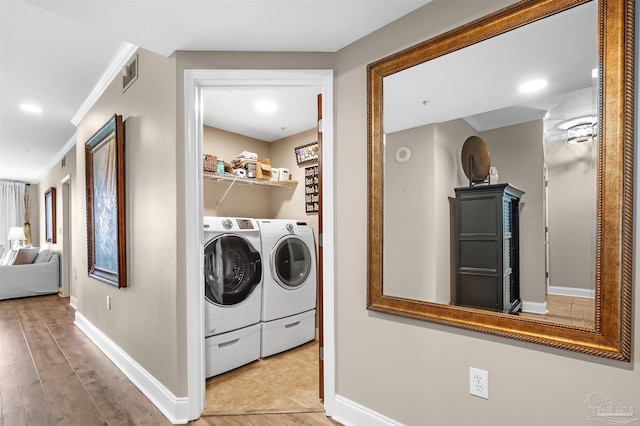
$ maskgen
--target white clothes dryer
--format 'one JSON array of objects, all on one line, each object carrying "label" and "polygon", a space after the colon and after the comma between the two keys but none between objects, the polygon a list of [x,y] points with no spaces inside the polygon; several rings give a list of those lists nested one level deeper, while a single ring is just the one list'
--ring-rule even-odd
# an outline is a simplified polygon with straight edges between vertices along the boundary
[{"label": "white clothes dryer", "polygon": [[205,351],[206,359],[205,363],[207,378],[256,360],[260,357],[260,329],[262,294],[262,264],[260,231],[256,219],[237,218],[204,217],[204,261]]},{"label": "white clothes dryer", "polygon": [[262,254],[265,264],[263,278],[262,313],[262,346],[261,355],[265,357],[300,345],[314,339],[315,335],[315,315],[317,286],[315,241],[313,230],[303,221],[276,219],[259,219],[258,223],[260,227],[262,244]]}]

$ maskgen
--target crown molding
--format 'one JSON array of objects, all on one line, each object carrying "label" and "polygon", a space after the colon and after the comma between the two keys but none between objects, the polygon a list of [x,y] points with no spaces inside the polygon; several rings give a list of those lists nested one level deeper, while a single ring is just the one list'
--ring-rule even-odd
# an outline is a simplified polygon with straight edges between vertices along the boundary
[{"label": "crown molding", "polygon": [[71,123],[75,126],[77,126],[91,108],[104,92],[114,79],[117,76],[121,74],[123,68],[139,47],[125,41],[121,45],[105,71],[89,95],[71,120]]}]

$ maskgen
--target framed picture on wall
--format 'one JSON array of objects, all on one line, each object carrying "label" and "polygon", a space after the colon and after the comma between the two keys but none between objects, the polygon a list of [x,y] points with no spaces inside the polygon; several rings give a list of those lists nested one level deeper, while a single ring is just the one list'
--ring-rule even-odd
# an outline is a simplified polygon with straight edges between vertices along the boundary
[{"label": "framed picture on wall", "polygon": [[294,148],[297,164],[300,167],[304,167],[316,164],[318,163],[319,146],[317,141],[312,143],[308,144]]},{"label": "framed picture on wall", "polygon": [[124,167],[124,136],[122,116],[115,115],[85,143],[87,233],[88,247],[88,276],[119,288],[126,287],[126,248]]},{"label": "framed picture on wall", "polygon": [[56,243],[56,231],[55,233],[56,225],[56,188],[51,186],[45,193],[45,238],[46,242],[54,244]]}]

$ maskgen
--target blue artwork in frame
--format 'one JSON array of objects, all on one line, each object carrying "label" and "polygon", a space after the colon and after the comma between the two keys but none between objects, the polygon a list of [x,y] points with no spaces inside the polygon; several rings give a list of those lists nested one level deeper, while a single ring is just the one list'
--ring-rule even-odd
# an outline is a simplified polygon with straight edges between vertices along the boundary
[{"label": "blue artwork in frame", "polygon": [[119,288],[126,287],[126,232],[124,201],[124,135],[121,115],[115,115],[85,143],[85,157],[87,204],[88,272],[89,276]]}]

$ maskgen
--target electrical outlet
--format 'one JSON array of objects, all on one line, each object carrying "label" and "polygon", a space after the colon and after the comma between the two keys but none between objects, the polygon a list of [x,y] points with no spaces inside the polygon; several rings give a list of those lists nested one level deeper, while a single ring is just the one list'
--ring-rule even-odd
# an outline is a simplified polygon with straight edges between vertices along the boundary
[{"label": "electrical outlet", "polygon": [[107,296],[107,309],[110,310],[111,308],[111,297],[109,296]]},{"label": "electrical outlet", "polygon": [[470,394],[487,399],[489,399],[489,394],[488,371],[478,369],[471,367],[469,369],[470,390]]}]

